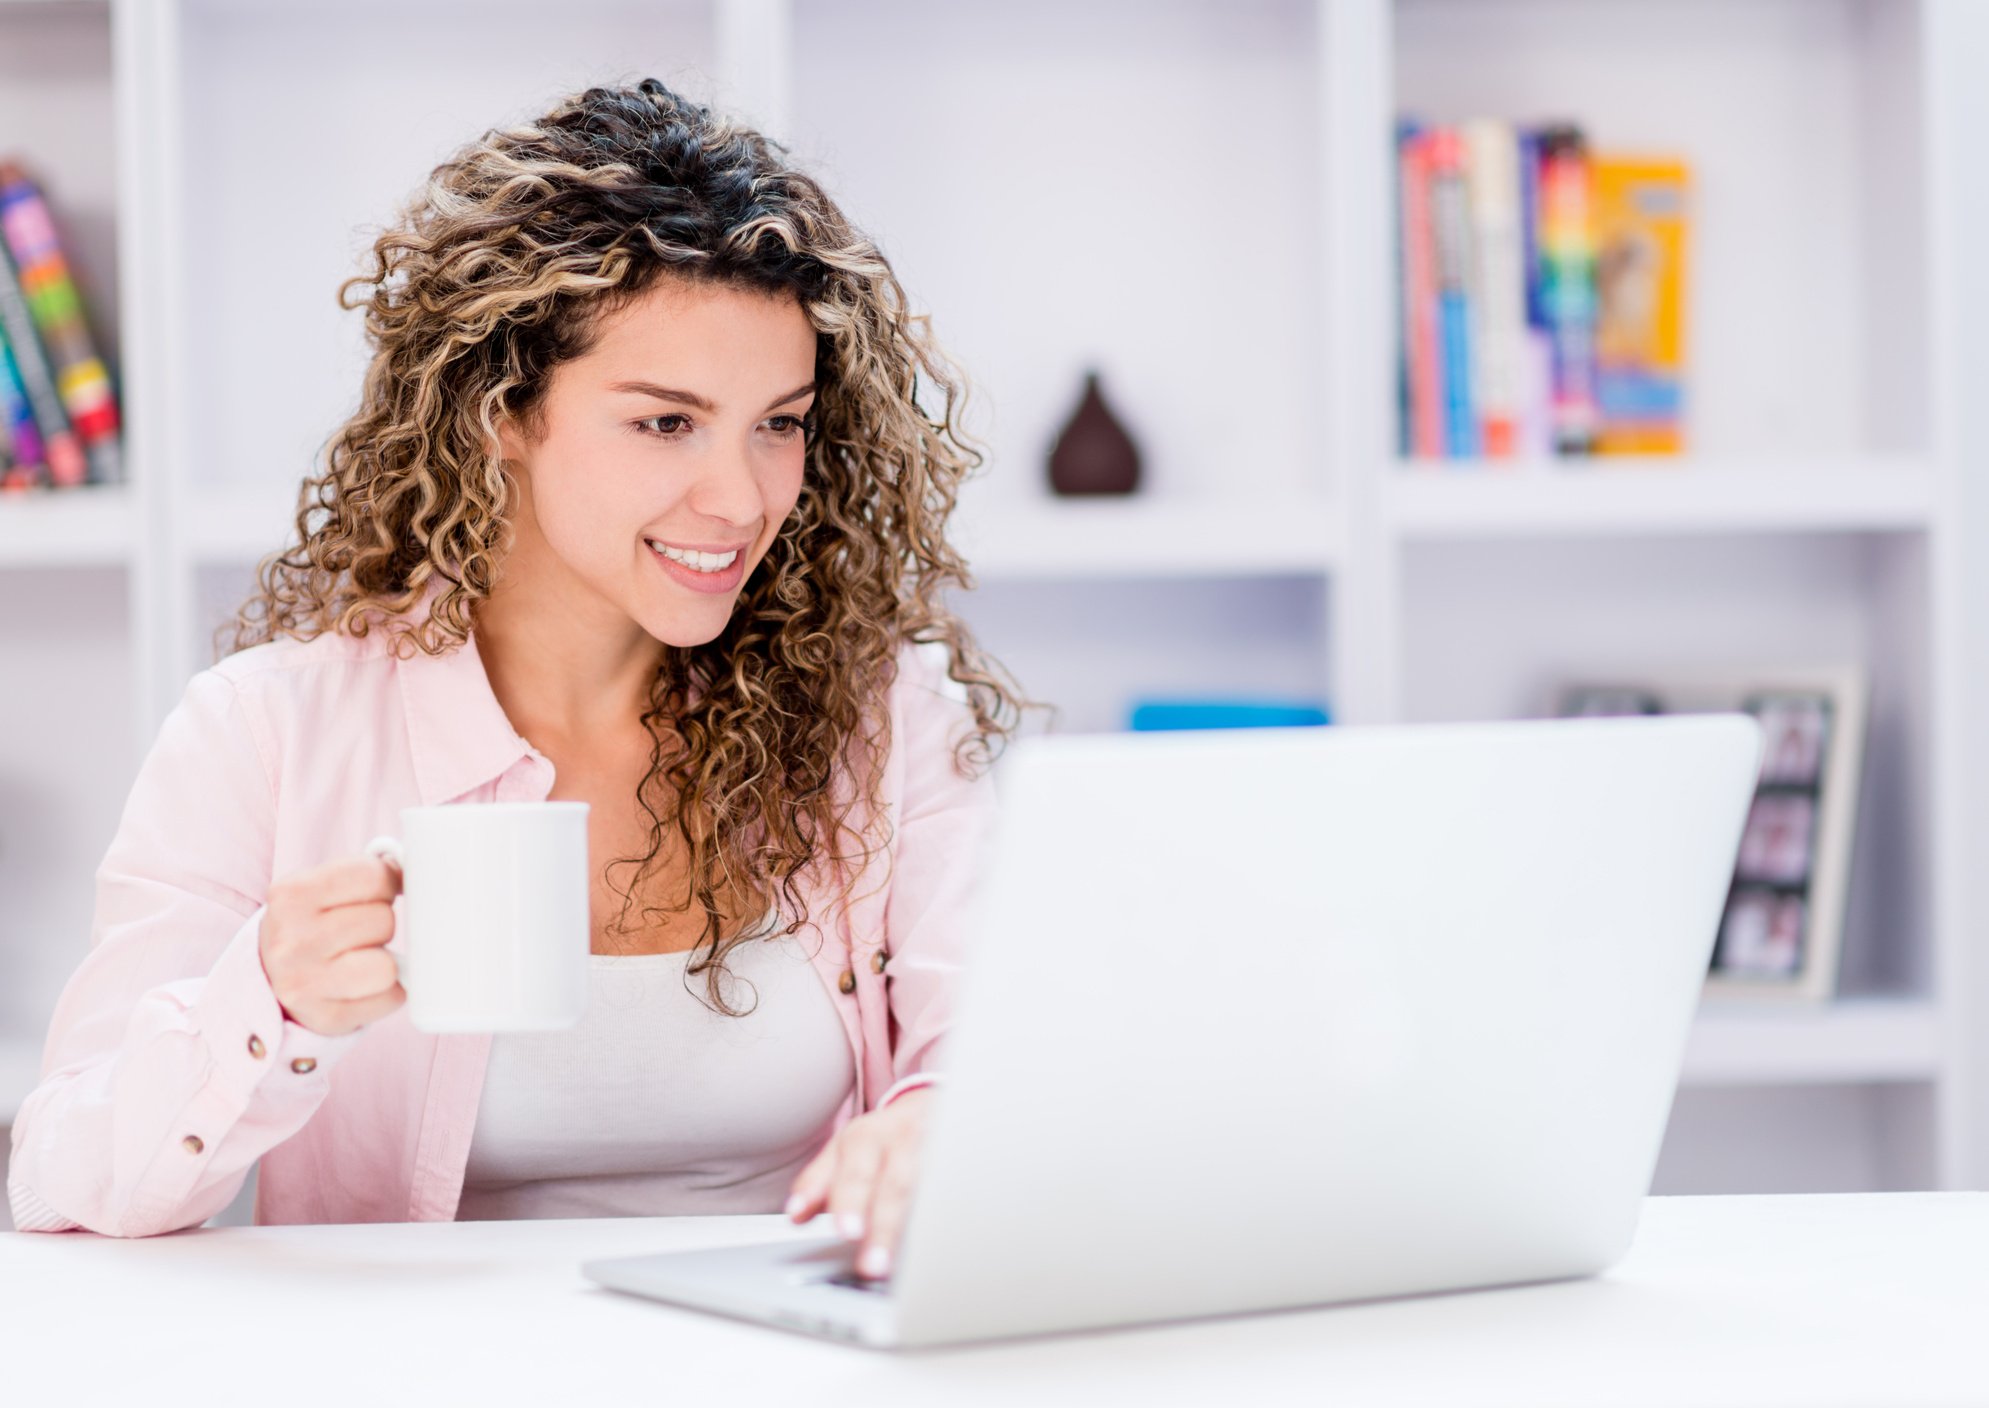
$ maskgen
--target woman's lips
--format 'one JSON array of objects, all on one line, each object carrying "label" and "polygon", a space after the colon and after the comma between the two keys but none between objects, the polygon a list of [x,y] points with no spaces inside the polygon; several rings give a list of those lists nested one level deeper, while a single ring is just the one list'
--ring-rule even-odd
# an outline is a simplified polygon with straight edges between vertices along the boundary
[{"label": "woman's lips", "polygon": [[[737,548],[737,555],[729,566],[721,570],[709,572],[701,572],[669,558],[646,540],[645,544],[652,558],[675,581],[691,590],[706,594],[721,594],[735,590],[743,579],[748,558],[746,548]],[[699,549],[716,552],[730,549]]]}]

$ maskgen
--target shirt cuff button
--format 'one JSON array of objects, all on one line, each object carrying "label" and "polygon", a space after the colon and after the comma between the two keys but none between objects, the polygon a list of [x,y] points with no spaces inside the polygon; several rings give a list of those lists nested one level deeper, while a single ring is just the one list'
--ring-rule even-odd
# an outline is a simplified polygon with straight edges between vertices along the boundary
[{"label": "shirt cuff button", "polygon": [[262,1059],[266,1053],[266,1047],[257,1034],[252,1034],[248,1037],[247,1049],[252,1058]]},{"label": "shirt cuff button", "polygon": [[314,1058],[306,1057],[295,1058],[291,1063],[291,1069],[298,1074],[307,1074],[314,1070],[317,1064]]},{"label": "shirt cuff button", "polygon": [[190,1134],[183,1139],[182,1144],[189,1153],[198,1154],[204,1150],[204,1142],[199,1136]]},{"label": "shirt cuff button", "polygon": [[856,986],[856,981],[852,971],[846,970],[840,974],[838,981],[838,988],[844,994],[849,994],[853,992]]},{"label": "shirt cuff button", "polygon": [[887,962],[887,955],[880,949],[873,952],[871,960],[871,968],[874,973],[883,973]]}]

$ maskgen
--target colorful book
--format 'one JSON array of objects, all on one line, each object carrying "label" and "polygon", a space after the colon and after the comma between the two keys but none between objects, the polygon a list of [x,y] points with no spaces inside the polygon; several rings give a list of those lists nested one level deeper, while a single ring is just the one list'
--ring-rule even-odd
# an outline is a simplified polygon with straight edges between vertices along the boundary
[{"label": "colorful book", "polygon": [[8,463],[0,482],[0,488],[15,490],[45,486],[50,482],[43,443],[27,398],[26,390],[4,333],[0,333],[0,431],[7,441]]},{"label": "colorful book", "polygon": [[1515,135],[1521,198],[1522,261],[1525,286],[1525,315],[1529,328],[1545,330],[1547,322],[1542,294],[1540,238],[1540,167],[1542,148],[1540,132],[1533,128],[1518,128]]},{"label": "colorful book", "polygon": [[1517,453],[1522,459],[1537,460],[1553,455],[1554,445],[1550,411],[1552,396],[1552,342],[1542,296],[1539,217],[1541,144],[1537,130],[1522,127],[1516,131],[1521,220],[1522,272],[1524,283],[1525,328],[1523,338],[1521,407]]},{"label": "colorful book", "polygon": [[1511,458],[1517,450],[1525,367],[1525,261],[1520,210],[1519,149],[1512,126],[1491,120],[1474,120],[1460,128],[1465,165],[1476,300],[1473,345],[1473,387],[1481,450],[1487,458]]},{"label": "colorful book", "polygon": [[1597,451],[1604,454],[1676,454],[1683,448],[1683,304],[1689,192],[1687,167],[1681,160],[1597,156],[1591,161],[1597,249],[1598,319],[1596,341],[1596,394],[1599,412]]},{"label": "colorful book", "polygon": [[1397,236],[1393,244],[1391,265],[1396,303],[1396,451],[1399,458],[1408,458],[1414,454],[1411,399],[1413,380],[1410,367],[1409,332],[1412,320],[1410,316],[1406,246],[1409,223],[1406,218],[1405,169],[1408,148],[1418,126],[1414,119],[1397,119],[1395,138],[1392,197]]},{"label": "colorful book", "polygon": [[1588,454],[1595,448],[1598,424],[1595,390],[1595,252],[1589,159],[1585,139],[1577,127],[1562,125],[1544,129],[1540,135],[1540,297],[1551,347],[1551,420],[1555,450],[1563,454]]},{"label": "colorful book", "polygon": [[1445,127],[1405,118],[1397,123],[1398,448],[1405,457],[1443,459],[1676,452],[1683,441],[1685,256],[1688,226],[1686,166],[1678,160],[1596,157],[1581,129],[1567,122],[1532,129],[1485,118]]},{"label": "colorful book", "polygon": [[4,415],[0,415],[0,493],[21,490],[29,487],[23,475],[16,467],[11,424]]},{"label": "colorful book", "polygon": [[63,406],[54,373],[41,344],[33,316],[4,240],[0,240],[0,337],[4,337],[12,353],[13,367],[38,428],[51,483],[58,489],[86,483],[87,462]]},{"label": "colorful book", "polygon": [[1429,148],[1424,134],[1412,124],[1405,124],[1398,145],[1399,160],[1402,368],[1406,382],[1404,436],[1406,453],[1419,458],[1440,458],[1445,450],[1445,419],[1436,280],[1436,260],[1429,209],[1430,171]]},{"label": "colorful book", "polygon": [[50,364],[59,398],[85,455],[87,483],[118,483],[122,477],[118,412],[107,369],[97,352],[48,207],[36,185],[19,166],[0,162],[0,242],[4,242]]},{"label": "colorful book", "polygon": [[1430,169],[1430,204],[1437,282],[1437,307],[1446,453],[1453,458],[1476,458],[1481,446],[1473,381],[1473,280],[1470,221],[1463,146],[1456,128],[1440,126],[1430,129],[1427,138]]}]

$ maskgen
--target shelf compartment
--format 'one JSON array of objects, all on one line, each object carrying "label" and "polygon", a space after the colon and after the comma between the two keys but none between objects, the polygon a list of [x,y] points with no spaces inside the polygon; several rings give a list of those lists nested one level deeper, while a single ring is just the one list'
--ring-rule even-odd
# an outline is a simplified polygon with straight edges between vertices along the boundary
[{"label": "shelf compartment", "polygon": [[[1057,706],[1056,726],[1065,732],[1119,731],[1129,727],[1132,707],[1143,700],[1217,698],[1336,705],[1327,625],[1333,614],[1334,578],[1321,575],[1184,577],[1095,578],[1078,584],[1056,580],[986,580],[977,591],[949,594],[949,604],[1030,696]],[[1032,711],[1025,731],[1036,732],[1051,720]]]},{"label": "shelf compartment", "polygon": [[[361,312],[338,305],[342,281],[364,270],[372,241],[443,160],[490,128],[532,118],[596,81],[652,74],[698,102],[713,98],[714,8],[707,0],[593,0],[563,9],[555,25],[466,20],[452,4],[251,4],[238,0],[185,0],[179,10],[177,88],[184,93],[183,136],[165,179],[177,183],[186,223],[173,242],[181,257],[171,275],[200,313],[174,329],[170,342],[175,363],[198,373],[184,378],[185,444],[200,447],[185,482],[215,488],[310,473],[325,442],[352,413],[370,357]],[[243,113],[326,113],[312,128],[310,160],[298,161],[298,133],[283,122],[243,121]],[[267,237],[269,212],[283,212],[284,238]],[[521,6],[506,0],[499,13],[517,20]],[[354,9],[380,16],[380,23],[355,22]]]},{"label": "shelf compartment", "polygon": [[1686,444],[1713,454],[1922,454],[1932,449],[1930,173],[1926,159],[1923,5],[1907,0],[1394,0],[1394,109],[1439,123],[1482,117],[1524,122],[1574,120],[1599,152],[1683,156],[1691,172],[1685,315]]},{"label": "shelf compartment", "polygon": [[[1052,444],[1079,404],[1086,368],[1099,369],[1101,394],[1142,452],[1142,489],[1171,495],[1221,487],[1260,493],[1307,491],[1333,422],[1324,410],[1326,306],[1317,52],[1323,8],[1307,0],[1228,4],[1207,0],[1148,0],[1136,7],[1029,0],[938,6],[918,0],[793,0],[793,149],[860,227],[880,241],[915,308],[932,313],[931,331],[971,383],[960,417],[1017,500],[1036,491]],[[1247,216],[1215,213],[1236,192],[1247,192]]]}]

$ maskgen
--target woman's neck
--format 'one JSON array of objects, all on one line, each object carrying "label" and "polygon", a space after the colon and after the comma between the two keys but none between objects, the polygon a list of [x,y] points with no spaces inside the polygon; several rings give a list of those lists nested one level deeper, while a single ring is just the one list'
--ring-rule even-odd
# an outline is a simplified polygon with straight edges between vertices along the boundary
[{"label": "woman's neck", "polygon": [[572,579],[562,583],[522,573],[506,573],[491,594],[476,605],[475,628],[477,647],[494,694],[517,730],[541,748],[601,738],[640,728],[666,647],[615,606]]}]

